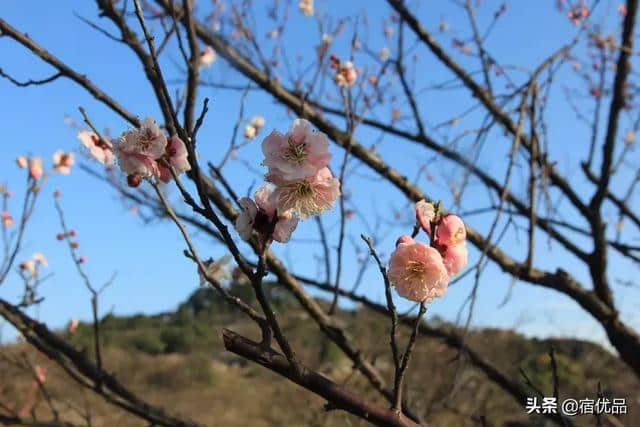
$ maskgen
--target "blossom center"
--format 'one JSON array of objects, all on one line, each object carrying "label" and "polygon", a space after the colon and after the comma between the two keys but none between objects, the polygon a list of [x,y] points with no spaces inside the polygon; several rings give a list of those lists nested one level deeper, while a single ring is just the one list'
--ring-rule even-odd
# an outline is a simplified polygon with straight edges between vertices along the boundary
[{"label": "blossom center", "polygon": [[138,140],[139,144],[145,149],[150,147],[149,146],[153,143],[156,138],[156,136],[151,129],[144,129],[140,134]]},{"label": "blossom center", "polygon": [[311,184],[305,181],[300,181],[295,184],[294,191],[296,197],[301,199],[314,196],[313,195],[313,190]]},{"label": "blossom center", "polygon": [[425,265],[421,262],[417,261],[408,261],[405,268],[405,274],[406,272],[405,280],[414,281],[422,281],[427,269]]},{"label": "blossom center", "polygon": [[283,154],[284,159],[291,163],[300,164],[304,162],[308,158],[308,153],[306,143],[296,143],[290,138],[288,142],[288,145]]},{"label": "blossom center", "polygon": [[454,234],[452,240],[453,245],[456,245],[465,240],[464,232],[464,229],[462,228],[458,228],[456,232]]},{"label": "blossom center", "polygon": [[92,135],[91,138],[92,141],[96,147],[105,150],[109,149],[108,145],[103,142],[97,135]]}]

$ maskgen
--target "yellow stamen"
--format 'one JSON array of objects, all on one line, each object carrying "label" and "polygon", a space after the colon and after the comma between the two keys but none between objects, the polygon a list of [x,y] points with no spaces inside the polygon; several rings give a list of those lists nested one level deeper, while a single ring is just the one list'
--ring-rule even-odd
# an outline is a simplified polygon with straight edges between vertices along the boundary
[{"label": "yellow stamen", "polygon": [[424,276],[426,272],[426,268],[424,264],[420,262],[416,261],[408,261],[405,270],[406,275],[405,276],[405,280],[416,281],[416,280],[421,282],[424,280]]},{"label": "yellow stamen", "polygon": [[307,159],[308,155],[307,148],[307,144],[305,143],[296,144],[290,137],[288,141],[288,146],[285,150],[283,156],[288,162],[297,164],[301,164]]}]

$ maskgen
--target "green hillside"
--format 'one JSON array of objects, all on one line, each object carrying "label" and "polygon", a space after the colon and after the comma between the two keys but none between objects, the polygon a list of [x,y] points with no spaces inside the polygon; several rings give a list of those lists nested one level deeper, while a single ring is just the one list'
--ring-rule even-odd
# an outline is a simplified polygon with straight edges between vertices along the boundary
[{"label": "green hillside", "polygon": [[[106,316],[101,325],[105,366],[123,382],[151,402],[165,406],[170,412],[181,413],[207,425],[238,426],[265,426],[300,425],[323,426],[362,425],[361,421],[338,411],[325,412],[321,399],[257,365],[243,360],[223,349],[220,330],[225,327],[255,339],[260,338],[258,329],[239,313],[230,310],[211,290],[200,288],[173,312],[150,316]],[[606,417],[602,419],[603,425],[631,425],[639,403],[638,382],[620,361],[598,345],[582,341],[561,339],[547,340],[528,339],[509,330],[472,330],[467,338],[471,346],[514,378],[525,384],[519,371],[523,370],[535,386],[547,396],[552,396],[552,371],[548,352],[551,345],[555,348],[561,397],[596,398],[599,381],[604,396],[627,398],[629,414],[620,418]],[[546,421],[540,417],[525,415],[524,404],[515,401],[441,341],[430,338],[421,338],[415,350],[405,392],[410,402],[433,426],[459,426],[544,426]],[[310,367],[345,385],[368,395],[373,400],[380,400],[379,396],[367,390],[365,381],[354,373],[350,362],[333,343],[319,333],[314,323],[299,306],[272,287],[272,298],[285,332],[301,360]],[[393,372],[388,348],[388,319],[364,309],[336,313],[365,355],[390,380]],[[140,421],[80,390],[48,361],[32,354],[31,359],[50,368],[47,382],[51,395],[60,407],[86,404],[91,410],[94,425],[141,426]],[[14,407],[19,407],[30,383],[26,373],[0,359],[0,396],[11,396]],[[81,324],[71,339],[75,346],[92,355],[92,325]],[[577,425],[595,425],[595,418],[585,416],[573,419]],[[23,344],[2,349],[4,354],[18,354],[27,348]],[[81,420],[72,408],[60,410],[70,419]],[[233,292],[252,296],[250,287],[236,286]],[[447,328],[454,327],[432,318],[431,323]],[[37,409],[46,414],[46,407],[42,402]]]}]

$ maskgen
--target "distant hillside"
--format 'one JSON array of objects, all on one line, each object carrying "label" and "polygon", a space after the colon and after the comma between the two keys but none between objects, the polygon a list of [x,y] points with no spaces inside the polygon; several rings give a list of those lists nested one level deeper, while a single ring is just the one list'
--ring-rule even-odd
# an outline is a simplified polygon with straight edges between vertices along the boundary
[{"label": "distant hillside", "polygon": [[[211,426],[285,426],[294,425],[329,426],[362,425],[359,421],[339,411],[324,412],[321,399],[257,365],[238,358],[223,349],[220,332],[223,326],[258,340],[258,329],[239,313],[232,311],[209,289],[200,288],[174,311],[152,316],[106,316],[101,325],[106,367],[122,381],[150,401]],[[603,419],[603,425],[638,425],[631,421],[639,414],[640,396],[637,380],[620,361],[596,344],[575,340],[558,339],[548,340],[529,339],[508,330],[483,329],[471,331],[468,338],[470,345],[514,378],[521,380],[520,367],[542,393],[552,396],[552,374],[548,354],[549,346],[553,344],[557,360],[561,397],[595,398],[599,381],[604,395],[627,398],[630,413],[617,419]],[[461,362],[456,353],[437,339],[421,338],[414,353],[406,394],[411,404],[434,426],[477,426],[482,416],[490,426],[546,426],[544,419],[525,415],[524,405],[513,400],[467,363]],[[296,303],[272,287],[274,304],[285,332],[299,356],[310,367],[353,389],[360,390],[374,400],[379,400],[378,396],[366,390],[366,383],[353,372],[350,362],[333,343],[319,333],[314,323]],[[392,377],[388,346],[388,319],[365,309],[353,311],[342,311],[336,314],[366,355],[388,379]],[[83,406],[86,396],[97,426],[141,426],[138,420],[82,392],[48,361],[36,358],[37,362],[51,368],[47,382],[54,400],[69,400]],[[0,396],[12,396],[14,407],[19,407],[30,380],[0,359]],[[71,339],[75,346],[92,354],[91,326],[82,323]],[[233,291],[251,300],[252,291],[249,287],[236,286]],[[595,426],[593,416],[573,419],[577,425]],[[16,353],[24,349],[24,344],[2,349],[7,353]],[[437,319],[431,319],[442,327],[453,328]],[[62,409],[62,413],[72,417],[73,409]]]}]

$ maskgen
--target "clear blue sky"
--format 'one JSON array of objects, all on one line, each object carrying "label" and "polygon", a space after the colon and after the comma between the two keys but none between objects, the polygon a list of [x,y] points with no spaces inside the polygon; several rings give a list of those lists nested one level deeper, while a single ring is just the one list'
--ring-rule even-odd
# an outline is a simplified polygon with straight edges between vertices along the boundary
[{"label": "clear blue sky", "polygon": [[[90,318],[89,298],[69,258],[66,248],[54,239],[59,229],[52,201],[52,190],[60,188],[68,223],[77,230],[82,254],[88,258],[87,270],[95,283],[100,284],[117,271],[117,279],[102,297],[102,314],[111,309],[117,314],[150,313],[172,309],[199,285],[193,264],[181,255],[184,244],[172,223],[141,225],[141,220],[125,210],[111,189],[76,168],[70,176],[54,176],[48,183],[28,233],[20,260],[41,251],[49,258],[50,271],[56,273],[40,290],[47,300],[31,313],[54,327],[62,327],[70,317]],[[143,76],[140,65],[127,48],[109,40],[80,21],[73,12],[97,21],[95,5],[91,1],[55,2],[4,1],[0,16],[86,76],[137,115],[161,118],[149,85]],[[0,180],[19,196],[23,190],[23,172],[18,170],[13,160],[20,154],[42,155],[50,166],[52,153],[58,149],[80,151],[75,131],[63,119],[68,115],[81,122],[77,107],[83,106],[100,129],[107,127],[116,135],[128,128],[125,122],[69,80],[61,79],[45,86],[18,88],[0,79],[0,119],[3,141],[0,145]],[[537,335],[574,335],[599,341],[604,336],[602,330],[570,300],[555,292],[518,282],[508,305],[498,308],[509,287],[510,279],[490,266],[484,274],[473,323],[479,326],[515,327],[524,332]],[[504,63],[518,64],[532,68],[577,32],[564,15],[555,11],[553,1],[518,2],[513,2],[489,40],[490,51]],[[239,93],[205,88],[200,94],[211,98],[211,111],[200,134],[200,158],[216,161],[226,149],[239,108]],[[549,118],[551,141],[564,141],[551,152],[580,186],[585,182],[571,156],[585,147],[587,131],[565,104],[551,107]],[[402,196],[389,186],[373,183],[365,177],[354,177],[347,185],[362,210],[389,215],[389,209],[406,206]],[[0,67],[19,80],[45,78],[53,70],[9,38],[0,38]],[[316,7],[337,15],[353,15],[366,6],[370,21],[369,45],[376,50],[386,45],[380,31],[387,9],[383,2],[326,0],[316,2]],[[426,2],[418,11],[426,27],[436,31],[441,18],[450,24],[450,34],[442,36],[444,46],[449,47],[451,38],[468,36],[466,17],[449,2],[441,1],[431,10]],[[416,154],[415,146],[386,137],[380,149],[384,157],[393,167],[406,168],[408,177],[432,156],[432,152]],[[266,95],[252,92],[247,98],[245,117],[260,113],[267,118],[266,131],[288,129],[291,118]],[[316,27],[294,8],[287,47],[290,52],[309,52],[318,42]],[[434,93],[421,100],[423,113],[431,125],[449,119],[461,100],[447,93]],[[276,248],[285,260],[295,258],[295,272],[317,275],[315,255],[320,255],[320,249],[301,243]],[[428,313],[454,319],[473,282],[467,278],[450,289],[446,296],[432,304]],[[540,238],[538,259],[542,267],[552,270],[561,265],[585,281],[586,271],[573,268],[573,259],[556,249],[551,254]],[[616,287],[615,291],[622,311],[633,326],[640,327],[637,290]],[[438,178],[433,184],[423,179],[419,183],[431,197],[451,203],[444,176],[451,167],[434,164],[431,173]],[[420,82],[438,82],[448,77],[422,47],[415,52],[427,61],[417,77]],[[259,185],[261,177],[248,175],[243,167],[235,163],[226,172],[239,193],[245,193],[252,183]],[[360,291],[381,302],[383,295],[383,285],[375,269],[370,267]],[[220,59],[204,76],[216,80],[241,82]],[[14,301],[22,289],[16,274],[0,288],[0,296]],[[502,172],[506,158],[491,156],[491,149],[479,159],[481,166]],[[167,79],[182,77],[174,62],[178,56],[175,50],[163,59]],[[196,239],[202,255],[218,257],[222,250],[203,237]],[[299,241],[316,235],[315,222],[307,220],[293,235]],[[240,154],[259,168],[259,138]],[[487,0],[480,11],[480,22],[486,24],[501,2]],[[345,259],[345,283],[350,287],[357,269],[349,250]],[[333,51],[345,55],[351,35],[347,32],[335,40]],[[632,267],[614,260],[611,268],[620,277],[632,278]],[[488,204],[483,191],[466,197],[466,208]],[[505,246],[519,255],[524,253],[525,233],[518,242],[512,237]],[[393,231],[378,247],[388,255],[399,232]],[[335,242],[336,211],[323,218]],[[486,230],[490,217],[473,217],[468,220],[474,227]],[[353,222],[348,232],[354,236],[367,231],[360,222]],[[258,11],[259,36],[271,29]],[[365,143],[378,137],[377,133],[362,131],[357,136]],[[618,3],[603,1],[599,10],[610,10],[609,21]],[[343,151],[333,146],[333,167],[337,166]],[[509,144],[499,134],[488,144]],[[470,251],[470,265],[477,261],[478,251]],[[461,58],[462,63],[476,70],[473,60]],[[16,215],[19,198],[14,198],[11,211]],[[477,116],[471,116],[467,126],[478,125]],[[561,97],[561,84],[554,94]],[[292,32],[306,37],[291,37]],[[559,77],[569,79],[567,72]]]}]

